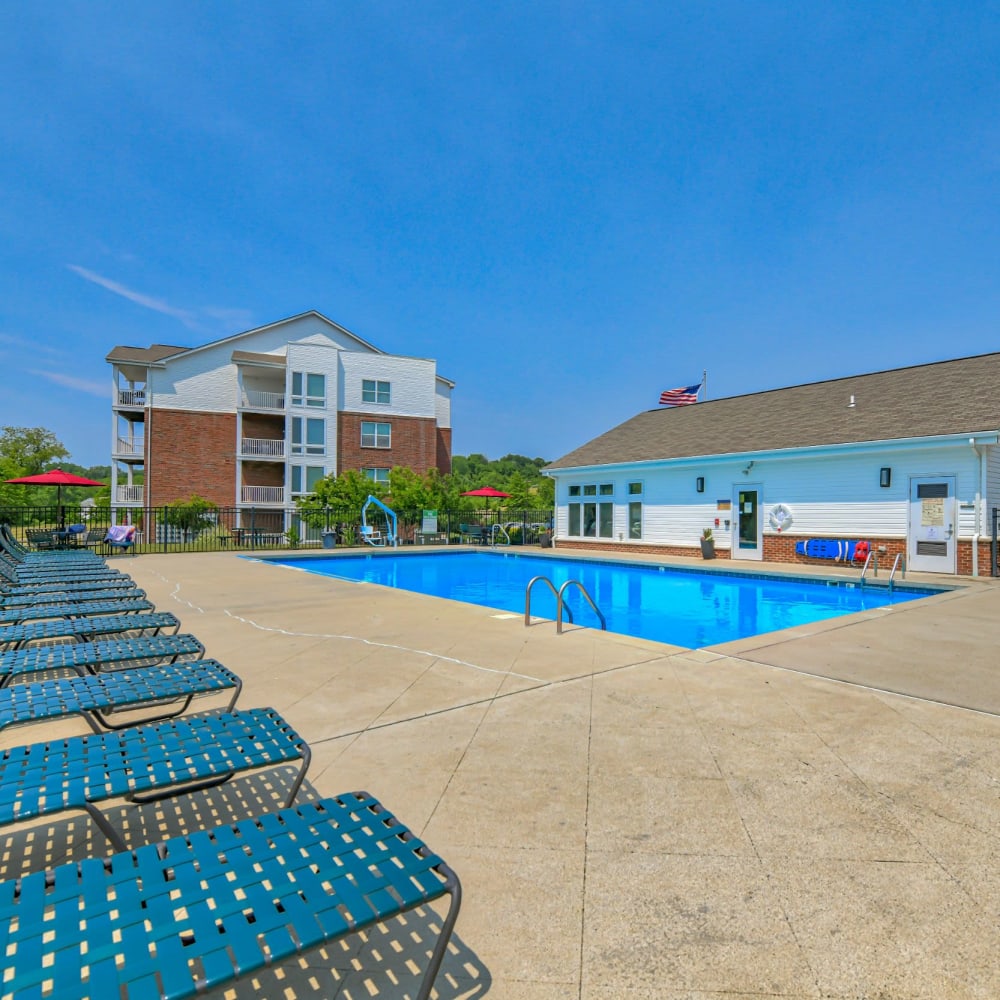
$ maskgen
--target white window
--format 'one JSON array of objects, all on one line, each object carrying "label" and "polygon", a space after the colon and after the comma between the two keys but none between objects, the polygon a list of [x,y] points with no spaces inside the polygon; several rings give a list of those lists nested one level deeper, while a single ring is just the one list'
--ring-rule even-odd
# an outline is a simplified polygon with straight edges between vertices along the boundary
[{"label": "white window", "polygon": [[634,501],[628,503],[628,519],[629,539],[637,540],[642,538],[642,511],[643,505],[641,501]]},{"label": "white window", "polygon": [[293,495],[310,494],[314,492],[318,483],[324,478],[325,470],[321,467],[292,465],[291,470],[291,491]]},{"label": "white window", "polygon": [[390,469],[386,467],[373,467],[369,468],[364,468],[361,470],[363,474],[372,481],[388,485]]},{"label": "white window", "polygon": [[361,447],[391,448],[391,424],[371,421],[361,421]]},{"label": "white window", "polygon": [[366,403],[389,404],[391,401],[391,383],[387,381],[383,381],[364,379],[362,382],[362,400]]},{"label": "white window", "polygon": [[326,403],[325,384],[325,376],[321,374],[292,372],[292,405],[314,407],[325,407]]},{"label": "white window", "polygon": [[292,417],[292,454],[320,455],[325,454],[325,420],[319,419]]}]

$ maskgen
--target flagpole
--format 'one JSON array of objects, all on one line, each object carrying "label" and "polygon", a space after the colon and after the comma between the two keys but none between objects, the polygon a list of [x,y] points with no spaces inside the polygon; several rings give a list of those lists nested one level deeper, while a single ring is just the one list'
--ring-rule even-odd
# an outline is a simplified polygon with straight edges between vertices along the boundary
[{"label": "flagpole", "polygon": [[702,388],[704,395],[704,400],[707,400],[707,368],[703,372]]}]

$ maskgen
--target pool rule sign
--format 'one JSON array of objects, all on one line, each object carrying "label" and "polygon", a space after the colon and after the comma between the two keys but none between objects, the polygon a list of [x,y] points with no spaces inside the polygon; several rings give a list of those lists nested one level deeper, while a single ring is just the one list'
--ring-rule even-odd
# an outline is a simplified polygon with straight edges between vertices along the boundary
[{"label": "pool rule sign", "polygon": [[435,533],[438,531],[437,522],[437,510],[428,510],[424,509],[422,513],[422,520],[421,531],[425,533]]}]

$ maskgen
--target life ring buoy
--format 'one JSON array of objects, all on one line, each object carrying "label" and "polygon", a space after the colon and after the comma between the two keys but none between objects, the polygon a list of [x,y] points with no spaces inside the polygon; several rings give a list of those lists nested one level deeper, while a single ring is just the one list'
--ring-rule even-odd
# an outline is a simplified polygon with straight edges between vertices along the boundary
[{"label": "life ring buoy", "polygon": [[793,522],[793,514],[790,508],[784,504],[780,503],[772,506],[769,516],[769,522],[772,529],[779,533],[787,531]]}]

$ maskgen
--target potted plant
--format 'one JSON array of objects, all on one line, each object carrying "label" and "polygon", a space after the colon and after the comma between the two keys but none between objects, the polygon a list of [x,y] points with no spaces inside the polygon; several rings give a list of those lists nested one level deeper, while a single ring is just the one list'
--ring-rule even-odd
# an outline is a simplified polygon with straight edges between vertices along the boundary
[{"label": "potted plant", "polygon": [[700,541],[701,551],[703,559],[715,559],[715,544],[711,528],[704,528]]}]

